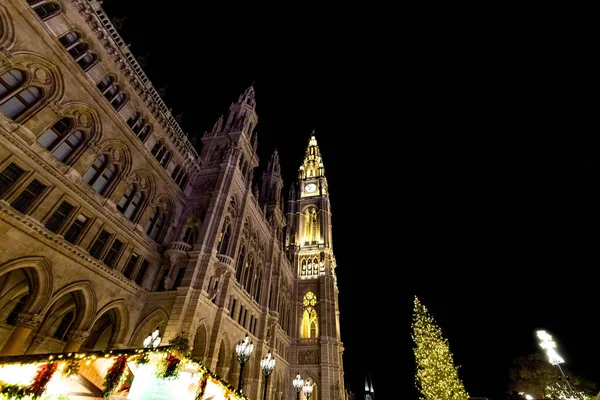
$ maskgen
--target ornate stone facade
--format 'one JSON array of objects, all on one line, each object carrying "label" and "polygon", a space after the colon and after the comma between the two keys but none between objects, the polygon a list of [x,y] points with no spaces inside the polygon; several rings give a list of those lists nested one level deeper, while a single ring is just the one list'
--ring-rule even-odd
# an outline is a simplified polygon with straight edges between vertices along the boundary
[{"label": "ornate stone facade", "polygon": [[257,346],[244,370],[244,391],[252,398],[262,397],[263,383],[259,362],[270,350],[278,361],[269,381],[268,399],[295,399],[291,382],[298,373],[314,382],[313,400],[341,399],[345,394],[334,256],[332,250],[329,196],[321,155],[314,135],[310,138],[297,181],[291,187],[285,212],[279,156],[275,151],[257,186],[252,187],[254,170],[258,167],[256,126],[258,121],[254,89],[250,86],[203,137],[199,153],[181,129],[96,0],[8,0],[0,5],[0,355],[139,347],[146,336],[158,328],[165,342],[182,332],[193,342],[193,355],[229,382],[237,382],[239,367],[233,347],[247,332]]}]

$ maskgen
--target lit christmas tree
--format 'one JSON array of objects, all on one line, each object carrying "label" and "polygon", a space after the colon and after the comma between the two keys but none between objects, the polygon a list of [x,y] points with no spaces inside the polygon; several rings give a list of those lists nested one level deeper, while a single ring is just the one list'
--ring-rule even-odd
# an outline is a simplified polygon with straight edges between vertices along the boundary
[{"label": "lit christmas tree", "polygon": [[417,369],[416,376],[416,384],[422,396],[420,400],[468,400],[469,396],[466,391],[462,382],[459,378],[457,368],[454,364],[447,340],[443,338],[441,330],[437,325],[425,306],[415,296],[412,328],[413,328],[412,338],[415,344],[414,351]]}]

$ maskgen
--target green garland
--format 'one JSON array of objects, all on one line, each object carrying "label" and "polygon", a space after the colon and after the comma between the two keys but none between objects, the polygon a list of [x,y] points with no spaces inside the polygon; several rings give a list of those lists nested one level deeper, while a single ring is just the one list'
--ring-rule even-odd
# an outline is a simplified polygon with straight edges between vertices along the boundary
[{"label": "green garland", "polygon": [[124,371],[126,366],[127,356],[120,356],[115,359],[113,364],[107,373],[105,379],[104,384],[104,388],[102,392],[102,397],[107,398],[117,386]]}]

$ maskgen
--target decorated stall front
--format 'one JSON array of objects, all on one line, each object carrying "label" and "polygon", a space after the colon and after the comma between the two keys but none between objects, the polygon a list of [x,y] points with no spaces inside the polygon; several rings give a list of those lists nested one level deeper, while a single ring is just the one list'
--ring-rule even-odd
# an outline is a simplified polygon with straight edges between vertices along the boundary
[{"label": "decorated stall front", "polygon": [[185,344],[176,343],[166,346],[123,350],[46,354],[0,357],[0,399],[39,399],[43,400],[92,399],[152,400],[165,399],[192,400],[248,400],[245,396],[207,369],[202,363],[189,357],[189,353]]}]

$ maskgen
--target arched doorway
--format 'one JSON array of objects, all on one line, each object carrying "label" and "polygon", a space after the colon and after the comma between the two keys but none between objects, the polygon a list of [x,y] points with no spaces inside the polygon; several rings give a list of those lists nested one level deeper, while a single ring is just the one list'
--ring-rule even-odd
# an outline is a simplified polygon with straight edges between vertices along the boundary
[{"label": "arched doorway", "polygon": [[206,328],[202,323],[197,329],[194,341],[194,345],[192,351],[192,356],[202,362],[204,361],[206,349],[207,339],[207,333]]},{"label": "arched doorway", "polygon": [[34,273],[29,267],[10,271],[0,276],[0,348],[11,332],[17,321],[18,313],[25,311],[32,298],[32,291],[33,280],[31,275]]}]

